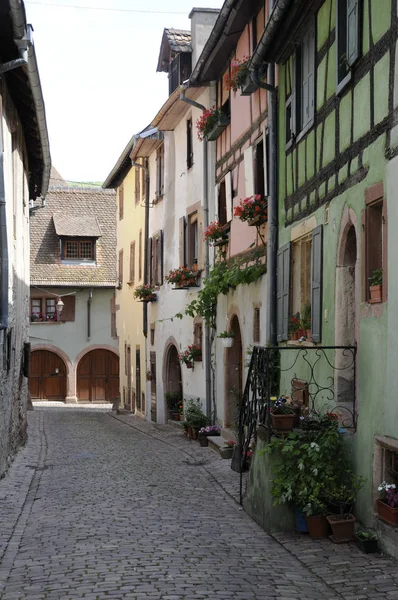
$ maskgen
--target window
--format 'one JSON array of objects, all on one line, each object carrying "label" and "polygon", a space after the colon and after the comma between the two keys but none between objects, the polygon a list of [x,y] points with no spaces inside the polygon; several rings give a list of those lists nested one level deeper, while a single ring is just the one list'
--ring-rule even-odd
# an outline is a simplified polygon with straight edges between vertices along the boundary
[{"label": "window", "polygon": [[140,201],[140,172],[141,168],[137,167],[135,169],[135,189],[134,193],[135,199],[135,204],[137,205]]},{"label": "window", "polygon": [[203,334],[203,327],[202,323],[198,323],[194,324],[194,345],[199,346],[202,350]]},{"label": "window", "polygon": [[254,307],[253,322],[253,342],[260,342],[260,308],[258,307]]},{"label": "window", "polygon": [[363,244],[365,248],[363,270],[363,300],[373,303],[380,302],[380,299],[370,299],[370,285],[369,278],[377,271],[381,269],[383,276],[381,302],[387,301],[387,207],[383,197],[383,184],[381,182],[365,190],[365,201],[366,207],[362,214]]},{"label": "window", "polygon": [[46,315],[47,319],[52,319],[53,321],[56,316],[56,299],[54,298],[46,298]]},{"label": "window", "polygon": [[145,205],[146,197],[146,170],[144,169],[140,169],[141,173],[141,200],[143,205]]},{"label": "window", "polygon": [[123,283],[123,250],[119,251],[119,258],[118,271],[119,287],[122,287]]},{"label": "window", "polygon": [[139,262],[138,267],[138,275],[140,282],[142,279],[142,230],[140,230],[139,233],[139,254],[138,258]]},{"label": "window", "polygon": [[155,343],[155,327],[153,324],[150,329],[150,341],[151,345],[154,345]]},{"label": "window", "polygon": [[337,0],[336,37],[337,35],[337,87],[339,92],[351,78],[351,68],[359,57],[360,51],[359,31],[360,19],[360,0]]},{"label": "window", "polygon": [[119,220],[122,220],[124,215],[124,195],[123,184],[121,184],[118,191],[119,203]]},{"label": "window", "polygon": [[163,144],[157,149],[156,156],[156,198],[161,198],[164,193],[164,146]]},{"label": "window", "polygon": [[255,194],[259,194],[263,197],[267,196],[268,192],[267,187],[267,173],[266,169],[267,167],[265,158],[266,156],[265,148],[266,140],[262,140],[255,145],[254,150],[254,164]]},{"label": "window", "polygon": [[151,257],[150,282],[154,285],[161,285],[163,282],[163,232],[161,231],[152,238],[150,246],[152,250],[151,251]]},{"label": "window", "polygon": [[315,94],[314,89],[315,55],[315,32],[313,26],[307,32],[300,45],[299,45],[293,58],[293,82],[291,94],[286,99],[285,110],[286,135],[284,140],[288,143],[302,131],[308,128],[312,125],[314,116],[314,100]]},{"label": "window", "polygon": [[41,298],[34,298],[36,299],[31,299],[31,317],[36,317],[36,318],[40,317],[40,314],[42,310],[41,307]]},{"label": "window", "polygon": [[186,128],[187,148],[187,168],[190,169],[193,165],[193,140],[192,123],[192,119],[188,119],[187,122]]},{"label": "window", "polygon": [[188,264],[188,268],[193,268],[198,262],[198,213],[196,212],[188,216],[187,233]]},{"label": "window", "polygon": [[223,225],[227,224],[227,212],[226,189],[226,181],[224,180],[219,184],[218,191],[218,199],[217,214],[218,220],[222,226]]},{"label": "window", "polygon": [[63,239],[61,242],[61,256],[63,260],[70,261],[95,261],[95,240],[91,239]]},{"label": "window", "polygon": [[30,298],[30,322],[40,322],[44,321],[51,322],[61,321],[66,322],[75,320],[75,295],[71,294],[61,297],[64,304],[59,319],[58,320],[57,307],[57,297],[53,296],[48,297]]},{"label": "window", "polygon": [[289,325],[291,317],[298,313],[302,315],[304,308],[311,310],[311,337],[314,342],[321,342],[322,306],[323,247],[323,225],[314,228],[310,235],[287,244],[278,250],[277,267],[277,333],[278,341],[287,340],[289,335]]},{"label": "window", "polygon": [[129,283],[134,283],[135,277],[135,242],[130,243],[130,272]]},{"label": "window", "polygon": [[111,336],[112,338],[116,338],[118,337],[117,333],[116,318],[116,300],[115,295],[111,298],[110,303],[110,309],[111,323],[110,321],[111,329]]}]

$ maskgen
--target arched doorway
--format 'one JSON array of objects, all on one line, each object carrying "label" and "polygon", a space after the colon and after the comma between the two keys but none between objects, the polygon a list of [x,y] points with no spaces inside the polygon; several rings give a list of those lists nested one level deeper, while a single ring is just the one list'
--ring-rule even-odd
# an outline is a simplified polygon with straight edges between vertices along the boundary
[{"label": "arched doorway", "polygon": [[230,330],[234,334],[232,347],[225,350],[225,379],[226,383],[225,402],[225,428],[237,424],[239,413],[239,403],[243,388],[243,367],[242,344],[241,331],[238,318],[235,314],[231,319]]},{"label": "arched doorway", "polygon": [[[357,312],[359,304],[358,292],[359,288],[358,271],[357,232],[352,221],[348,218],[344,224],[340,240],[336,273],[336,304],[335,327],[335,346],[354,346],[357,339]],[[336,350],[336,363],[335,398],[336,404],[343,407],[346,405],[348,409],[352,410],[352,401],[355,383],[354,378],[355,374],[353,357],[352,353],[341,350]]]},{"label": "arched doorway", "polygon": [[119,359],[117,355],[109,350],[101,349],[97,349],[89,352],[82,357],[78,365],[77,372],[77,397],[79,402],[113,402],[119,395]]},{"label": "arched doorway", "polygon": [[30,363],[29,386],[30,395],[32,399],[47,400],[59,400],[64,401],[66,396],[66,374],[67,370],[64,362],[56,353],[45,350],[33,350],[31,353]]},{"label": "arched doorway", "polygon": [[179,402],[183,399],[181,368],[181,364],[178,355],[178,351],[175,345],[171,344],[167,352],[165,374],[165,380],[164,384],[166,407],[165,405],[166,415],[168,410],[172,405],[177,406]]}]

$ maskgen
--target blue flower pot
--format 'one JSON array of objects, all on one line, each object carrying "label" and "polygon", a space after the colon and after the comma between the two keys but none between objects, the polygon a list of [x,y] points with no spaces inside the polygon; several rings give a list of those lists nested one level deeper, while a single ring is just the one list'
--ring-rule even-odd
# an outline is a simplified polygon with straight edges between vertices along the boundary
[{"label": "blue flower pot", "polygon": [[300,533],[308,533],[308,528],[306,518],[304,514],[300,509],[296,507],[295,509],[296,531]]}]

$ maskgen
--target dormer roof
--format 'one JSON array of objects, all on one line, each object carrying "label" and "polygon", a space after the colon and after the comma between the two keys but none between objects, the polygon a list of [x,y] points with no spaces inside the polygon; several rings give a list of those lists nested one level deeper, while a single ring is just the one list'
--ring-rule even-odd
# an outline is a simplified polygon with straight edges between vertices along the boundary
[{"label": "dormer roof", "polygon": [[169,72],[169,64],[171,56],[180,53],[192,53],[191,35],[190,31],[169,28],[165,28],[163,33],[159,56],[157,68],[157,72]]}]

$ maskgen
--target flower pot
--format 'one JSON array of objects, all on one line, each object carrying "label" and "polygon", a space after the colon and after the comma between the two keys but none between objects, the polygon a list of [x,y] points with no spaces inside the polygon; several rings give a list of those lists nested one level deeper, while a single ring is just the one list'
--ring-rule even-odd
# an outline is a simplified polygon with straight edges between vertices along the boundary
[{"label": "flower pot", "polygon": [[308,533],[308,527],[305,515],[304,514],[297,506],[295,509],[295,519],[296,531],[300,533]]},{"label": "flower pot", "polygon": [[297,332],[298,336],[298,339],[302,337],[303,335],[304,337],[305,331],[305,330],[301,328],[299,328]]},{"label": "flower pot", "polygon": [[342,515],[330,515],[326,517],[328,522],[331,527],[332,531],[332,540],[338,543],[354,540],[354,530],[356,519],[351,513],[347,513]]},{"label": "flower pot", "polygon": [[312,336],[311,329],[307,329],[306,332],[306,336],[307,340],[311,340],[312,338]]},{"label": "flower pot", "polygon": [[298,332],[296,331],[292,331],[290,334],[290,340],[295,341],[299,340],[298,339]]},{"label": "flower pot", "polygon": [[279,431],[287,432],[292,430],[295,418],[295,413],[291,414],[271,414],[272,422],[272,426],[274,430]]},{"label": "flower pot", "polygon": [[361,551],[367,554],[370,553],[374,553],[378,551],[378,540],[368,540],[370,539],[362,540],[357,538],[356,540],[356,544]]},{"label": "flower pot", "polygon": [[382,301],[382,284],[378,285],[372,286],[371,285],[369,289],[370,293],[370,297],[369,302],[372,303],[381,303]]},{"label": "flower pot", "polygon": [[248,221],[247,222],[249,226],[259,226],[263,224],[267,221],[267,215],[261,214],[260,214]]},{"label": "flower pot", "polygon": [[252,81],[250,73],[248,73],[244,81],[240,87],[240,95],[243,96],[248,96],[255,92],[257,88],[256,84]]},{"label": "flower pot", "polygon": [[326,519],[326,516],[322,515],[313,515],[311,516],[307,516],[306,519],[309,533],[311,538],[316,539],[323,538],[327,538],[329,532],[328,523]]},{"label": "flower pot", "polygon": [[213,244],[215,247],[220,246],[224,246],[228,244],[229,240],[228,238],[222,238],[213,242]]},{"label": "flower pot", "polygon": [[200,434],[198,437],[199,442],[201,447],[207,447],[208,445],[208,439],[206,435],[204,435]]},{"label": "flower pot", "polygon": [[233,344],[233,339],[232,337],[229,337],[225,338],[220,338],[222,341],[222,345],[223,343],[224,348],[231,348]]},{"label": "flower pot", "polygon": [[201,362],[202,360],[202,353],[201,353],[194,356],[193,361],[196,362]]},{"label": "flower pot", "polygon": [[171,412],[171,419],[177,421],[181,420],[180,419],[180,414],[177,412]]},{"label": "flower pot", "polygon": [[181,414],[179,416],[180,421],[183,422],[184,420],[184,416],[185,415]]},{"label": "flower pot", "polygon": [[233,455],[233,453],[234,447],[227,447],[223,448],[220,448],[220,454],[223,459],[231,459]]},{"label": "flower pot", "polygon": [[230,119],[224,115],[222,115],[218,120],[216,124],[206,136],[207,140],[210,141],[214,141],[217,139],[230,123]]},{"label": "flower pot", "polygon": [[193,363],[191,362],[186,362],[185,364],[188,369],[192,369],[193,367]]},{"label": "flower pot", "polygon": [[381,500],[379,498],[377,501],[377,506],[379,517],[383,520],[393,525],[398,526],[398,508],[393,508]]}]

